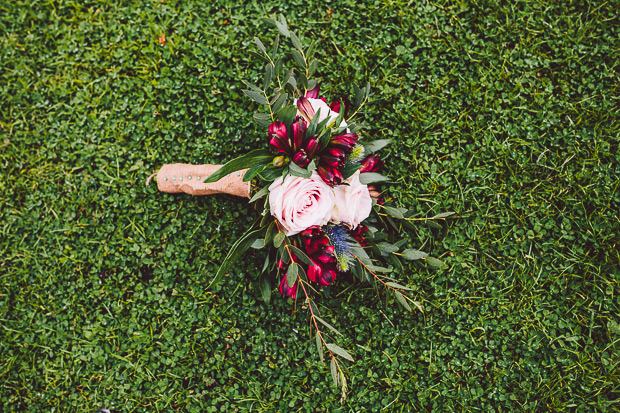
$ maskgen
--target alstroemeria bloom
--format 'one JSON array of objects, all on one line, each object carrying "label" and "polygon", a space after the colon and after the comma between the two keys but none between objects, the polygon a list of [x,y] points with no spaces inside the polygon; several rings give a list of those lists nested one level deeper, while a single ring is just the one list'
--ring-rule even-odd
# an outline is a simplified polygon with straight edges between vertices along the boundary
[{"label": "alstroemeria bloom", "polygon": [[269,130],[269,144],[281,153],[288,155],[291,160],[299,166],[303,168],[309,163],[318,148],[318,143],[316,137],[306,137],[307,127],[307,123],[302,117],[297,117],[292,123],[290,128],[287,128],[285,124],[281,122],[275,122],[270,125]]},{"label": "alstroemeria bloom", "polygon": [[329,222],[335,203],[334,191],[319,177],[317,173],[313,172],[310,178],[305,178],[289,175],[283,180],[281,176],[269,186],[269,202],[271,212],[285,229],[287,236],[294,235],[314,225],[321,226]]},{"label": "alstroemeria bloom", "polygon": [[312,281],[324,286],[329,285],[336,279],[337,271],[336,272],[337,261],[334,254],[334,246],[329,245],[329,240],[321,228],[315,226],[309,228],[301,233],[303,244],[307,253],[313,264],[308,266],[307,272],[308,278]]},{"label": "alstroemeria bloom", "polygon": [[366,157],[361,163],[362,167],[360,169],[360,173],[372,172],[376,172],[380,170],[384,166],[384,162],[379,159],[378,156],[373,154]]}]

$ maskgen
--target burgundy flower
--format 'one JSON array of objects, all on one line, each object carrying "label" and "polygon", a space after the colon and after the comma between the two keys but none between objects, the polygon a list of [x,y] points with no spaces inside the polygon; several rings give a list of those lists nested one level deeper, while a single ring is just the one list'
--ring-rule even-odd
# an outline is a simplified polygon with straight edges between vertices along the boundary
[{"label": "burgundy flower", "polygon": [[324,286],[329,285],[335,280],[337,274],[336,269],[337,261],[334,254],[334,246],[329,245],[329,240],[323,231],[317,225],[309,228],[301,233],[303,244],[309,256],[312,261],[312,265],[309,265],[307,271],[308,278],[312,281]]},{"label": "burgundy flower", "polygon": [[308,90],[306,91],[305,98],[314,98],[314,99],[318,98],[318,95],[320,90],[320,86],[317,84],[314,89]]},{"label": "burgundy flower", "polygon": [[298,166],[302,168],[304,168],[309,164],[310,160],[307,155],[305,150],[303,149],[302,149],[296,153],[293,157],[293,162]]},{"label": "burgundy flower", "polygon": [[298,287],[298,280],[294,283],[293,287],[289,287],[286,274],[284,274],[284,275],[279,286],[279,290],[282,295],[288,296],[292,298],[292,299],[296,299]]},{"label": "burgundy flower", "polygon": [[346,159],[346,154],[344,150],[333,147],[328,147],[321,152],[320,159],[320,166],[327,166],[333,168],[338,168],[344,166]]},{"label": "burgundy flower", "polygon": [[270,139],[269,144],[275,147],[279,152],[287,154],[291,152],[291,146],[289,141],[287,129],[285,124],[281,122],[273,122],[269,127],[268,133]]},{"label": "burgundy flower", "polygon": [[301,147],[306,135],[307,125],[306,121],[302,118],[298,116],[291,126],[293,134],[293,152],[298,151]]},{"label": "burgundy flower", "polygon": [[377,155],[369,155],[362,161],[361,166],[360,173],[371,172],[376,172],[380,170],[384,166],[384,162],[379,159]]},{"label": "burgundy flower", "polygon": [[349,230],[349,234],[363,247],[367,246],[367,244],[365,240],[364,234],[369,231],[369,228],[365,226],[360,224],[358,227],[352,230]]},{"label": "burgundy flower", "polygon": [[309,121],[314,117],[315,113],[315,112],[310,102],[304,97],[300,97],[297,102],[297,105],[299,110],[304,117]]},{"label": "burgundy flower", "polygon": [[318,149],[319,143],[316,137],[310,137],[306,142],[303,149],[305,150],[307,155],[310,159],[314,157],[315,153]]},{"label": "burgundy flower", "polygon": [[317,169],[318,174],[323,180],[327,184],[331,186],[338,185],[342,182],[343,177],[341,172],[337,168],[325,165],[320,165]]},{"label": "burgundy flower", "polygon": [[339,114],[342,109],[343,104],[344,106],[344,111],[345,109],[344,118],[347,119],[347,113],[349,106],[350,108],[350,103],[347,98],[338,98],[330,104],[330,109],[335,112]]},{"label": "burgundy flower", "polygon": [[328,148],[331,147],[337,148],[345,151],[346,153],[350,152],[355,145],[358,138],[357,134],[351,133],[340,133],[342,134],[332,136],[328,145]]}]

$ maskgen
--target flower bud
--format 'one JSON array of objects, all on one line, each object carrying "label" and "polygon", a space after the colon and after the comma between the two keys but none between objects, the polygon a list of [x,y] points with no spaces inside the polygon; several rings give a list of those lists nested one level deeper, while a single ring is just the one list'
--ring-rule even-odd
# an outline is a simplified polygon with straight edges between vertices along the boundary
[{"label": "flower bud", "polygon": [[283,156],[278,156],[274,158],[272,162],[273,166],[278,167],[280,167],[284,165],[285,161],[285,157]]}]

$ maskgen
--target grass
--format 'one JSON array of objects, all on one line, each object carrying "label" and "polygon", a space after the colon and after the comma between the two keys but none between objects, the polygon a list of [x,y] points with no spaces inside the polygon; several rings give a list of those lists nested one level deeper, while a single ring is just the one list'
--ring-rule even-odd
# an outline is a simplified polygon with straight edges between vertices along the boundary
[{"label": "grass", "polygon": [[[12,2],[0,6],[0,403],[5,411],[92,411],[103,407],[115,411],[415,411],[438,410],[499,411],[618,411],[620,395],[620,201],[619,6],[615,1],[415,2],[233,2]],[[348,364],[350,394],[343,404],[312,344],[306,309],[277,297],[266,307],[257,288],[259,253],[251,253],[216,289],[205,289],[225,253],[257,212],[230,197],[171,196],[144,185],[145,178],[167,162],[222,163],[242,152],[265,146],[264,132],[252,123],[253,104],[241,94],[242,79],[257,82],[262,69],[249,53],[256,35],[269,45],[276,33],[258,18],[280,12],[306,41],[320,40],[318,73],[324,95],[333,98],[350,93],[349,84],[371,81],[373,95],[366,114],[367,136],[395,139],[382,153],[397,184],[386,194],[423,217],[454,210],[459,218],[435,225],[421,223],[406,237],[450,266],[440,271],[413,264],[399,276],[423,307],[412,314],[370,288],[341,280],[320,303],[323,317],[345,333],[339,344],[353,354],[357,362]]]}]

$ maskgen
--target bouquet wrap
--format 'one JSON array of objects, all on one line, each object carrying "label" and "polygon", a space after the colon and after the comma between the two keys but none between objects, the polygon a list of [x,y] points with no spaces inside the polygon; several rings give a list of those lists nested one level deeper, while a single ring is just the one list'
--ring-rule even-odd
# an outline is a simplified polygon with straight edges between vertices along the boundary
[{"label": "bouquet wrap", "polygon": [[146,185],[148,185],[153,177],[156,177],[157,184],[159,191],[170,193],[186,193],[192,195],[208,195],[222,193],[243,197],[250,198],[250,182],[243,182],[243,178],[247,169],[240,170],[227,175],[213,183],[202,183],[205,179],[219,169],[222,165],[214,165],[210,164],[198,165],[176,163],[174,164],[166,164],[155,174],[151,175],[147,180]]}]

